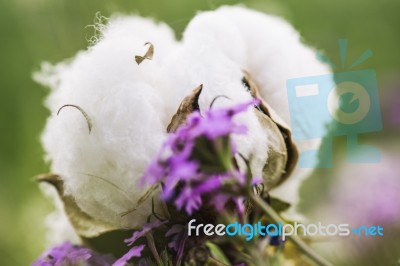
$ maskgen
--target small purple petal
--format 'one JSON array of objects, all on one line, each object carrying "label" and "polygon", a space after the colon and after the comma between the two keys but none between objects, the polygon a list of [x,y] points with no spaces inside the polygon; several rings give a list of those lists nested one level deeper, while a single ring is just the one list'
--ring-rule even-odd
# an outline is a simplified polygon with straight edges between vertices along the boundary
[{"label": "small purple petal", "polygon": [[158,160],[157,161],[151,162],[148,167],[146,172],[140,181],[141,184],[139,185],[143,186],[146,184],[150,184],[152,185],[158,183],[165,174],[165,170]]},{"label": "small purple petal", "polygon": [[197,195],[193,194],[193,191],[191,187],[187,186],[185,187],[184,187],[179,195],[175,201],[175,204],[178,209],[182,209],[184,206],[186,211],[190,216],[194,212],[192,211],[199,209],[202,203],[202,199],[201,199],[200,195]]},{"label": "small purple petal", "polygon": [[225,205],[226,205],[230,198],[228,195],[221,194],[217,194],[211,198],[211,202],[217,211],[221,212],[225,209]]},{"label": "small purple petal", "polygon": [[253,187],[255,185],[263,184],[261,183],[263,182],[262,178],[257,176],[258,177],[253,177],[252,182]]},{"label": "small purple petal", "polygon": [[200,195],[205,193],[209,193],[221,187],[222,185],[222,178],[219,176],[210,176],[209,178],[202,183],[196,187],[195,187],[193,192],[194,194],[198,194]]},{"label": "small purple petal", "polygon": [[190,179],[197,174],[198,168],[199,167],[197,162],[192,160],[192,161],[178,157],[173,157],[171,161],[170,162],[170,167],[171,167],[169,175],[175,177],[177,177],[181,179]]},{"label": "small purple petal", "polygon": [[140,257],[145,245],[138,245],[140,246],[135,246],[130,249],[125,255],[112,264],[112,266],[125,266],[130,259],[134,257]]},{"label": "small purple petal", "polygon": [[129,238],[124,240],[124,242],[128,244],[128,246],[130,246],[138,239],[144,236],[150,231],[158,227],[167,222],[167,221],[154,220],[156,221],[149,223],[143,225],[141,230],[137,231],[134,232],[132,236],[132,237]]},{"label": "small purple petal", "polygon": [[236,203],[237,210],[239,215],[244,215],[245,213],[246,208],[245,210],[244,200],[243,197],[238,197],[234,199],[235,205]]},{"label": "small purple petal", "polygon": [[77,264],[105,266],[109,266],[114,259],[109,255],[102,255],[95,252],[87,248],[80,246],[72,245],[69,241],[62,244],[54,247],[48,251],[42,254],[37,260],[32,263],[32,266],[43,266],[66,265],[77,265]]}]

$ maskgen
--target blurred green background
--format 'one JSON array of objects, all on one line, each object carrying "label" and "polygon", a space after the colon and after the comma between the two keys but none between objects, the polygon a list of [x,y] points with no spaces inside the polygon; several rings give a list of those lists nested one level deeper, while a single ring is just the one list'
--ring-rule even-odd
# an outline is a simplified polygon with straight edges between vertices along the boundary
[{"label": "blurred green background", "polygon": [[[212,9],[224,4],[234,4],[241,3],[264,12],[280,15],[289,20],[302,34],[307,43],[320,48],[335,62],[339,62],[339,51],[337,42],[340,37],[349,39],[348,61],[353,61],[369,47],[375,55],[363,64],[361,69],[372,68],[377,70],[382,101],[393,101],[393,97],[385,97],[400,88],[400,29],[400,0],[339,0],[331,1],[309,0],[251,0],[247,1],[219,0],[95,0],[89,1],[75,0],[15,0],[11,1],[0,1],[0,92],[0,215],[0,266],[27,265],[44,250],[45,231],[42,220],[51,209],[51,205],[41,194],[32,176],[49,171],[43,160],[43,153],[39,141],[40,134],[48,114],[42,105],[47,91],[32,81],[32,73],[37,70],[42,61],[56,62],[71,57],[78,51],[87,47],[89,38],[94,34],[93,29],[85,26],[93,24],[96,11],[107,17],[115,12],[150,16],[167,23],[180,35],[187,23],[198,11]],[[377,140],[385,138],[396,144],[399,131],[390,121],[383,102],[384,121],[385,131],[371,137]],[[315,177],[308,182],[309,189],[316,189],[323,195],[327,180]],[[303,208],[315,200],[318,194],[306,193]],[[323,175],[328,176],[330,170],[325,170]]]}]

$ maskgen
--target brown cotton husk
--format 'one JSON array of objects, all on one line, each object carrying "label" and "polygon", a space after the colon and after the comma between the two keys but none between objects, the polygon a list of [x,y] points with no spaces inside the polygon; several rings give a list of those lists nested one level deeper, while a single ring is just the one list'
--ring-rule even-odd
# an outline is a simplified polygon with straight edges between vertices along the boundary
[{"label": "brown cotton husk", "polygon": [[[279,185],[290,176],[298,160],[298,154],[297,149],[291,138],[291,132],[280,117],[272,109],[260,95],[257,86],[248,72],[244,71],[244,76],[242,81],[249,91],[252,97],[259,99],[260,103],[256,112],[256,115],[262,127],[268,135],[269,142],[268,151],[268,158],[262,170],[263,179],[265,186],[268,190]],[[167,128],[167,132],[175,132],[178,127],[185,122],[188,115],[199,108],[198,99],[204,86],[201,85],[194,89],[191,94],[184,98],[176,113],[172,118],[170,123]]]},{"label": "brown cotton husk", "polygon": [[171,132],[175,132],[180,125],[184,123],[185,123],[187,116],[188,116],[193,112],[197,110],[199,110],[198,99],[201,93],[203,86],[204,85],[200,85],[194,89],[190,95],[186,96],[183,100],[174,116],[172,118],[170,123],[167,128],[167,132],[169,133]]},{"label": "brown cotton husk", "polygon": [[96,237],[107,232],[113,231],[117,229],[113,226],[107,223],[98,220],[93,218],[86,213],[82,211],[76,203],[73,197],[64,193],[64,183],[62,179],[59,175],[53,174],[44,174],[36,177],[36,181],[48,183],[53,186],[56,190],[60,198],[63,203],[65,212],[68,218],[75,230],[78,235],[82,237],[91,238]]},{"label": "brown cotton husk", "polygon": [[[248,72],[244,70],[244,75],[243,80],[249,88],[251,95],[261,101],[260,106],[260,111],[263,115],[257,115],[265,118],[258,118],[265,121],[266,127],[272,129],[275,134],[273,134],[278,141],[275,147],[271,147],[269,158],[265,165],[263,170],[264,180],[268,180],[270,176],[274,176],[276,181],[271,184],[273,186],[268,186],[269,189],[279,185],[289,177],[298,161],[298,151],[296,145],[293,143],[290,130],[283,120],[279,116],[267,103],[268,99],[266,100],[261,97],[258,87]],[[276,175],[281,175],[277,180]]]},{"label": "brown cotton husk", "polygon": [[148,49],[144,55],[142,56],[136,55],[135,58],[136,63],[139,65],[145,60],[151,60],[153,58],[154,52],[154,47],[152,43],[148,42],[146,42],[144,46],[149,45]]}]

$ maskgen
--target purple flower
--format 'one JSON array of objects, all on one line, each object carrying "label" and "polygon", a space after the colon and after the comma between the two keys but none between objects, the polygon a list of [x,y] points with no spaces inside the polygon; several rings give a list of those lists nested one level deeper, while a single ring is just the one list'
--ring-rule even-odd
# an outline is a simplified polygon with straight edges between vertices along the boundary
[{"label": "purple flower", "polygon": [[141,255],[141,253],[145,246],[143,245],[138,245],[140,246],[135,246],[130,249],[126,254],[115,262],[112,266],[124,266],[126,265],[128,261],[134,257],[140,257]]},{"label": "purple flower", "polygon": [[177,130],[187,131],[191,131],[187,133],[193,138],[200,136],[205,136],[212,140],[222,136],[227,136],[233,133],[238,134],[243,134],[247,133],[247,128],[243,125],[238,125],[233,121],[233,117],[238,114],[247,110],[251,106],[258,104],[260,100],[252,99],[251,101],[243,103],[237,105],[232,107],[215,109],[210,109],[205,112],[203,116],[198,112],[194,112],[187,120],[186,126],[182,127]]},{"label": "purple flower", "polygon": [[213,200],[212,202],[214,207],[217,211],[222,212],[224,209],[226,205],[230,199],[230,197],[221,193],[217,193],[213,198]]},{"label": "purple flower", "polygon": [[142,183],[154,184],[160,182],[163,186],[162,199],[173,201],[178,210],[183,209],[190,215],[205,204],[203,199],[206,194],[207,204],[213,206],[221,212],[227,202],[232,201],[237,203],[241,201],[235,199],[248,180],[244,174],[239,172],[234,162],[234,155],[235,147],[230,138],[230,134],[245,134],[247,130],[246,126],[235,123],[234,116],[258,103],[257,99],[231,107],[207,110],[203,115],[196,111],[187,118],[186,123],[180,126],[175,133],[171,134],[162,147],[157,157],[150,165],[142,179]]},{"label": "purple flower", "polygon": [[185,208],[185,209],[188,214],[192,214],[194,210],[195,210],[199,209],[202,204],[201,194],[197,193],[194,193],[193,188],[189,186],[185,186],[180,193],[176,199],[175,202],[176,207],[179,209]]},{"label": "purple flower", "polygon": [[163,222],[159,220],[156,220],[156,221],[149,223],[147,223],[143,225],[141,230],[135,231],[132,236],[132,237],[125,240],[123,241],[129,245],[130,246],[140,238],[144,236],[149,232],[167,222],[165,221]]},{"label": "purple flower", "polygon": [[197,175],[198,169],[198,164],[196,161],[192,161],[188,159],[179,156],[170,158],[169,163],[170,167],[168,175],[164,182],[163,199],[167,200],[171,197],[172,193],[178,182],[182,180],[189,181],[195,179]]},{"label": "purple flower", "polygon": [[[123,241],[129,246],[132,246],[138,239],[143,237],[148,233],[154,229],[159,227],[168,221],[161,222],[163,221],[156,220],[156,221],[149,223],[143,225],[141,230],[135,231],[131,237]],[[134,246],[129,249],[129,251],[116,261],[112,266],[125,266],[128,261],[134,257],[140,257],[145,245],[137,245],[139,246]]]},{"label": "purple flower", "polygon": [[243,134],[247,133],[247,128],[244,126],[235,124],[231,118],[235,115],[235,113],[224,110],[224,112],[217,112],[207,111],[202,118],[200,113],[196,112],[188,118],[188,124],[194,126],[190,132],[192,137],[205,136],[212,140],[217,138],[221,136],[225,136],[234,133],[239,134]]},{"label": "purple flower", "polygon": [[45,266],[82,265],[110,266],[112,260],[111,256],[101,255],[87,248],[81,246],[73,245],[69,242],[66,242],[62,244],[54,247],[40,256],[37,260],[33,262],[32,266]]}]

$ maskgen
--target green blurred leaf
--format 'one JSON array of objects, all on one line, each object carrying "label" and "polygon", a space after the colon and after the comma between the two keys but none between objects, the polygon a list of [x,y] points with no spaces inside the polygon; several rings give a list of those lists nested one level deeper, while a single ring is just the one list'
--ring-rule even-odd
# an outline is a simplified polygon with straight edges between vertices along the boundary
[{"label": "green blurred leaf", "polygon": [[225,264],[230,265],[230,263],[228,259],[226,257],[221,249],[215,244],[207,240],[206,245],[209,249],[212,257],[220,262]]}]

